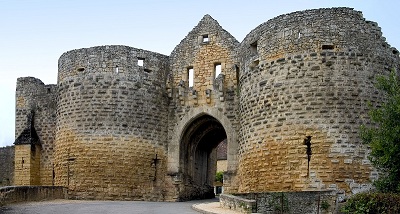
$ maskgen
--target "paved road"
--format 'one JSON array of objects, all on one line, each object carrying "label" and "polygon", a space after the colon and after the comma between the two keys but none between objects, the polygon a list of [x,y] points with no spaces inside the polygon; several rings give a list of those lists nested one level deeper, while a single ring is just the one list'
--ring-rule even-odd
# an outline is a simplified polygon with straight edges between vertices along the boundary
[{"label": "paved road", "polygon": [[204,200],[184,202],[153,202],[131,201],[84,201],[64,200],[60,200],[40,202],[32,202],[8,205],[4,207],[0,207],[0,213],[3,214],[72,214],[70,213],[79,214],[152,214],[199,214],[199,212],[195,211],[191,208],[192,205],[198,203],[203,203],[215,201],[217,200]]}]

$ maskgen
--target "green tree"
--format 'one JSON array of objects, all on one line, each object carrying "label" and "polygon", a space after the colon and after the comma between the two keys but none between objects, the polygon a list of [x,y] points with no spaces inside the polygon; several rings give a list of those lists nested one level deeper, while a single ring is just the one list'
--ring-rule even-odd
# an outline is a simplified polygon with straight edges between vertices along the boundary
[{"label": "green tree", "polygon": [[220,171],[216,173],[215,181],[218,182],[224,183],[223,182],[223,172]]},{"label": "green tree", "polygon": [[381,107],[375,108],[369,112],[372,123],[370,127],[362,126],[361,135],[363,142],[369,145],[371,149],[369,157],[371,162],[381,173],[379,179],[373,183],[379,192],[400,192],[400,81],[395,71],[392,71],[389,76],[379,76],[377,79],[377,88],[383,91],[385,95],[385,101]]}]

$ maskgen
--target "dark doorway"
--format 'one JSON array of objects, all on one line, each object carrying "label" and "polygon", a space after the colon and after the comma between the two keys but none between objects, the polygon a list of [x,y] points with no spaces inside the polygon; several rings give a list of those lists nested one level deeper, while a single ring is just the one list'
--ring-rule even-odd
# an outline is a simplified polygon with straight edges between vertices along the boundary
[{"label": "dark doorway", "polygon": [[211,198],[214,198],[214,188],[213,186],[216,172],[217,154],[216,149],[219,143],[220,143],[227,138],[225,130],[219,121],[213,117],[208,115],[204,115],[199,117],[190,123],[185,130],[182,136],[180,147],[180,161],[181,171],[183,175],[183,184],[180,189],[180,200],[187,200]]}]

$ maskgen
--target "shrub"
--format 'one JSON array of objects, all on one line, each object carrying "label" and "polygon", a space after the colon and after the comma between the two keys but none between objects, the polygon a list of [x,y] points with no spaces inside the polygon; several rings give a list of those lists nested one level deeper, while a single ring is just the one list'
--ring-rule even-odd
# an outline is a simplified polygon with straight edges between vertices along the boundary
[{"label": "shrub", "polygon": [[329,202],[328,202],[324,200],[321,202],[321,206],[322,210],[328,210],[330,206]]},{"label": "shrub", "polygon": [[396,214],[400,213],[400,195],[392,193],[359,193],[350,198],[342,208],[341,212],[348,214]]}]

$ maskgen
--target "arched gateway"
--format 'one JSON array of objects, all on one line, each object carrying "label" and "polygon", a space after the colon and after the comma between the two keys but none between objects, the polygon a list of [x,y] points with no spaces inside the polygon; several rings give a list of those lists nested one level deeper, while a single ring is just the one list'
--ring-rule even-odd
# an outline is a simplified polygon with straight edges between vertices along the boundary
[{"label": "arched gateway", "polygon": [[223,140],[227,139],[227,153],[228,171],[236,169],[237,155],[236,134],[228,118],[227,118],[215,108],[200,108],[191,110],[176,126],[173,133],[175,133],[169,146],[168,161],[169,174],[173,176],[177,186],[177,194],[178,200],[188,200],[202,198],[209,198],[214,196],[213,189],[213,183],[216,171],[216,148]]},{"label": "arched gateway", "polygon": [[213,197],[213,185],[216,169],[216,146],[226,138],[226,133],[223,127],[219,121],[208,115],[204,115],[191,122],[184,132],[180,142],[180,158],[179,162],[183,175],[185,186],[191,190],[189,191],[185,191],[184,195],[188,194],[187,197],[191,199],[194,198],[208,198]]}]

